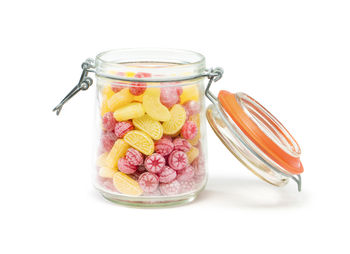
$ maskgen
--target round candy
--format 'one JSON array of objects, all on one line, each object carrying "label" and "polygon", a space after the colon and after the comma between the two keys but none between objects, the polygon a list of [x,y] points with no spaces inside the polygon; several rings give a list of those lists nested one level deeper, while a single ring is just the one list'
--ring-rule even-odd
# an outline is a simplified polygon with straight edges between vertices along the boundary
[{"label": "round candy", "polygon": [[136,173],[134,172],[138,169],[137,168],[135,165],[131,165],[125,158],[120,158],[118,161],[118,167],[119,171],[120,171],[126,174],[131,174]]},{"label": "round candy", "polygon": [[169,183],[176,179],[177,174],[176,171],[171,168],[167,166],[165,166],[163,170],[160,172],[159,177],[159,182],[164,183]]},{"label": "round candy", "polygon": [[157,189],[159,184],[159,180],[157,176],[155,174],[148,172],[144,172],[146,173],[141,174],[138,180],[139,185],[144,192],[149,193],[155,192]]},{"label": "round candy", "polygon": [[168,108],[170,108],[176,104],[179,100],[179,96],[177,92],[177,88],[175,87],[164,87],[162,88],[161,89],[160,98],[160,102],[165,106]]},{"label": "round candy", "polygon": [[164,138],[163,136],[163,138],[155,142],[155,151],[163,156],[165,156],[169,154],[173,151],[174,147],[174,145],[170,138]]},{"label": "round candy", "polygon": [[112,132],[113,131],[114,131],[115,126],[117,122],[114,117],[112,112],[108,112],[104,114],[102,121],[102,123],[104,130]]},{"label": "round candy", "polygon": [[192,139],[196,136],[198,129],[195,123],[191,121],[186,121],[181,130],[181,136],[186,139]]},{"label": "round candy", "polygon": [[181,190],[181,186],[179,182],[176,180],[173,181],[169,183],[161,183],[159,186],[159,188],[162,194],[165,195],[174,195],[178,194]]},{"label": "round candy", "polygon": [[137,168],[138,173],[139,172],[143,172],[147,170],[146,169],[144,165],[139,165]]},{"label": "round candy", "polygon": [[163,169],[165,165],[165,160],[163,156],[157,153],[154,153],[146,158],[144,162],[144,165],[147,170],[152,173],[160,173]]},{"label": "round candy", "polygon": [[193,166],[194,170],[195,176],[201,176],[205,174],[205,163],[204,159],[202,155],[201,155],[195,159],[191,165]]},{"label": "round candy", "polygon": [[195,189],[196,185],[196,181],[193,179],[188,179],[190,180],[185,180],[179,181],[179,182],[181,186],[181,193],[184,193],[189,192]]},{"label": "round candy", "polygon": [[146,85],[143,83],[133,83],[131,87],[130,86],[129,91],[132,95],[137,96],[138,96],[144,93],[146,89]]},{"label": "round candy", "polygon": [[187,156],[184,152],[180,151],[173,151],[170,155],[168,159],[168,163],[171,168],[177,171],[186,168],[188,164],[188,160]]},{"label": "round candy", "polygon": [[180,171],[178,171],[177,180],[182,181],[189,180],[193,178],[195,173],[194,168],[191,166],[189,166],[184,169]]},{"label": "round candy", "polygon": [[133,148],[129,148],[127,152],[125,157],[129,164],[137,166],[141,165],[143,162],[143,156],[140,152]]},{"label": "round candy", "polygon": [[119,138],[123,138],[126,133],[134,129],[134,127],[130,121],[125,121],[121,122],[117,122],[115,126],[115,131],[114,129],[115,135]]},{"label": "round candy", "polygon": [[176,86],[177,93],[179,97],[183,92],[183,90],[182,86],[178,86],[177,88]]},{"label": "round candy", "polygon": [[124,88],[125,88],[125,87],[117,85],[118,84],[112,83],[111,85],[111,89],[112,89],[114,93],[116,93],[120,91]]},{"label": "round candy", "polygon": [[117,139],[117,136],[112,132],[104,132],[102,135],[101,140],[104,152],[105,151],[110,151],[112,148],[114,144]]},{"label": "round candy", "polygon": [[188,152],[191,148],[191,144],[186,140],[182,138],[177,138],[175,139],[174,139],[173,143],[174,147],[174,150],[180,150],[178,151]]},{"label": "round candy", "polygon": [[186,111],[188,117],[199,113],[200,111],[200,106],[199,102],[192,100],[191,100],[187,102],[183,105]]}]

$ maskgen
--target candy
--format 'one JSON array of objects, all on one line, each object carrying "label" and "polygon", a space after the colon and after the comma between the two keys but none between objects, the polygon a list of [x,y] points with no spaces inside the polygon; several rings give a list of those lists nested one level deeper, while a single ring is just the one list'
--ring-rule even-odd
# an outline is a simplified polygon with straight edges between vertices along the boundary
[{"label": "candy", "polygon": [[189,192],[193,190],[196,186],[196,181],[194,179],[191,179],[187,180],[179,181],[181,188],[180,192],[183,193]]},{"label": "candy", "polygon": [[161,154],[163,156],[169,155],[173,150],[174,149],[174,145],[170,137],[163,137],[163,138],[155,142],[155,149],[156,153]]},{"label": "candy", "polygon": [[183,90],[182,86],[178,86],[177,85],[176,90],[179,97],[183,92]]},{"label": "candy", "polygon": [[155,173],[160,173],[163,169],[166,163],[166,162],[163,156],[157,153],[154,153],[146,158],[144,162],[144,165],[146,169],[150,172]]},{"label": "candy", "polygon": [[111,178],[105,178],[99,177],[99,182],[101,186],[105,189],[109,190],[107,191],[118,192],[114,186],[113,183],[113,179]]},{"label": "candy", "polygon": [[127,152],[125,157],[129,164],[136,166],[138,166],[142,164],[143,162],[143,156],[140,152],[133,148],[129,148]]},{"label": "candy", "polygon": [[176,171],[171,168],[167,166],[166,165],[160,173],[159,176],[159,182],[164,183],[169,183],[173,181],[176,177],[177,175]]},{"label": "candy", "polygon": [[100,154],[97,159],[96,164],[99,167],[106,167],[107,165],[106,161],[108,154],[108,152],[107,152]]},{"label": "candy", "polygon": [[197,135],[198,129],[195,123],[191,121],[186,121],[181,130],[181,136],[186,139],[192,139]]},{"label": "candy", "polygon": [[157,121],[151,118],[149,115],[145,114],[144,116],[137,118],[133,119],[133,124],[136,128],[141,130],[145,132],[149,135],[155,140],[159,140],[162,137],[163,133],[163,128],[161,124]]},{"label": "candy", "polygon": [[164,122],[163,125],[163,130],[164,134],[171,135],[177,134],[181,129],[185,122],[186,118],[186,113],[184,109],[181,105],[177,104],[171,108],[170,113],[171,116],[169,120]]},{"label": "candy", "polygon": [[165,195],[174,195],[178,194],[181,190],[181,186],[179,182],[176,180],[175,180],[170,183],[161,183],[159,186],[159,188],[162,194]]},{"label": "candy", "polygon": [[103,117],[106,113],[110,111],[110,110],[108,106],[108,102],[107,98],[103,98],[101,106],[101,117]]},{"label": "candy", "polygon": [[129,131],[124,137],[125,142],[126,142],[131,146],[142,153],[146,155],[151,155],[154,151],[154,143],[152,139],[145,132],[137,130],[132,130],[134,131]]},{"label": "candy", "polygon": [[177,138],[173,140],[174,150],[180,150],[178,151],[188,152],[191,148],[191,144],[186,140],[182,138]]},{"label": "candy", "polygon": [[185,108],[185,109],[188,117],[199,113],[200,111],[200,106],[199,102],[191,100],[187,102],[182,106]]},{"label": "candy", "polygon": [[175,87],[164,87],[162,88],[161,89],[160,98],[160,102],[165,106],[168,108],[170,108],[174,106],[179,101],[179,97],[177,92],[177,88]]},{"label": "candy", "polygon": [[183,87],[183,92],[180,97],[180,103],[183,104],[188,101],[192,100],[197,101],[199,100],[199,92],[197,86],[198,85],[188,85]]},{"label": "candy", "polygon": [[126,87],[124,86],[117,85],[117,81],[116,83],[112,83],[111,86],[111,90],[115,93],[117,93]]},{"label": "candy", "polygon": [[114,94],[108,101],[108,106],[111,111],[115,111],[115,110],[124,106],[131,102],[133,100],[133,96],[130,94],[129,89],[125,88],[120,91]]},{"label": "candy", "polygon": [[114,144],[106,159],[106,166],[110,168],[117,168],[118,160],[125,155],[127,151],[130,146],[122,139],[118,139]]},{"label": "candy", "polygon": [[161,121],[167,121],[171,118],[169,110],[160,102],[160,89],[158,88],[148,88],[144,94],[143,99],[143,105],[144,109],[148,115],[152,117],[154,120]]},{"label": "candy", "polygon": [[138,96],[144,93],[146,89],[146,85],[143,83],[133,83],[129,89],[129,91],[132,95],[137,96]]},{"label": "candy", "polygon": [[198,157],[199,153],[199,149],[193,146],[192,146],[188,152],[185,154],[187,155],[189,164],[190,164]]},{"label": "candy", "polygon": [[195,174],[194,168],[191,166],[187,166],[186,168],[182,170],[177,172],[177,180],[181,181],[188,180],[193,178]]},{"label": "candy", "polygon": [[148,172],[144,172],[146,173],[141,174],[138,180],[139,185],[144,192],[147,193],[151,193],[157,190],[159,184],[159,180],[157,176],[155,174]]},{"label": "candy", "polygon": [[112,168],[106,167],[101,167],[99,170],[99,176],[105,178],[113,178],[113,176],[117,171],[117,170]]},{"label": "candy", "polygon": [[193,166],[194,170],[195,176],[203,176],[205,173],[205,162],[203,157],[201,156],[200,156],[196,159],[195,159],[191,165]]},{"label": "candy", "polygon": [[115,92],[112,90],[111,85],[107,85],[103,87],[102,92],[102,96],[107,99],[109,99],[113,96]]},{"label": "candy", "polygon": [[177,171],[181,170],[187,167],[188,163],[187,155],[184,152],[180,151],[173,151],[170,155],[168,159],[168,163],[170,167]]},{"label": "candy", "polygon": [[146,169],[144,165],[139,165],[137,169],[138,172],[142,172],[146,171]]},{"label": "candy", "polygon": [[138,96],[133,96],[133,101],[140,102],[142,103],[143,101],[144,94],[142,94]]},{"label": "candy", "polygon": [[115,188],[121,193],[128,195],[138,196],[142,194],[143,192],[139,185],[137,181],[133,180],[132,178],[125,174],[121,172],[118,172],[114,174],[113,179],[113,183]]},{"label": "candy", "polygon": [[140,117],[144,115],[145,113],[144,109],[141,103],[135,102],[128,104],[127,105],[115,110],[114,114],[114,118],[118,121],[123,121],[131,119]]},{"label": "candy", "polygon": [[119,138],[123,138],[125,134],[134,129],[134,127],[130,121],[125,121],[123,122],[118,122],[116,123],[114,132],[118,139]]},{"label": "candy", "polygon": [[112,132],[105,132],[102,134],[101,141],[103,148],[104,151],[110,151],[112,148],[114,144],[117,139],[117,136]]},{"label": "candy", "polygon": [[193,139],[188,140],[189,143],[193,146],[194,146],[198,145],[201,135],[200,136],[200,132],[199,129],[196,135]]},{"label": "candy", "polygon": [[198,114],[193,114],[195,115],[191,115],[188,119],[190,121],[194,122],[197,126],[199,129],[200,125],[200,115]]},{"label": "candy", "polygon": [[114,131],[115,125],[116,125],[116,121],[114,117],[112,112],[109,112],[105,113],[102,119],[102,123],[104,130],[109,131]]},{"label": "candy", "polygon": [[128,174],[133,174],[137,169],[138,168],[134,165],[132,165],[124,158],[120,158],[118,161],[118,169],[122,172]]}]

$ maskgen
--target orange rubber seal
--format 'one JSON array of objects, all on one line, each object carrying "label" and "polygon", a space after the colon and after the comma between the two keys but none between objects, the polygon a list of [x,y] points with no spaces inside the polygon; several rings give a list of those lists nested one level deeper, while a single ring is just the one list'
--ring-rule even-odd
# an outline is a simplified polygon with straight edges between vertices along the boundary
[{"label": "orange rubber seal", "polygon": [[[303,167],[299,157],[292,156],[280,147],[262,131],[259,127],[244,111],[237,101],[235,94],[223,90],[219,92],[218,98],[220,103],[226,112],[236,124],[251,141],[260,149],[271,159],[287,171],[293,174],[299,174],[303,172]],[[287,136],[283,134],[283,132],[280,127],[271,121],[268,120],[269,123],[273,125],[276,129],[280,131],[282,135],[286,138],[287,142],[292,143]]]}]

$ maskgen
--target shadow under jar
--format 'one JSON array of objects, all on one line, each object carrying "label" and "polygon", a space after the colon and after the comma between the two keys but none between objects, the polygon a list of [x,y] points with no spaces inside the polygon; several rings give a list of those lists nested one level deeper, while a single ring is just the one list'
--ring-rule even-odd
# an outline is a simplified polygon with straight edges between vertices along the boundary
[{"label": "shadow under jar", "polygon": [[[141,49],[124,49],[108,51],[100,54],[95,59],[97,86],[97,123],[98,143],[94,179],[95,186],[104,197],[114,202],[139,206],[163,206],[191,202],[205,186],[207,179],[206,155],[207,153],[205,121],[204,77],[197,77],[205,71],[205,58],[200,54],[191,51],[181,50]],[[179,78],[183,81],[173,81]]]}]

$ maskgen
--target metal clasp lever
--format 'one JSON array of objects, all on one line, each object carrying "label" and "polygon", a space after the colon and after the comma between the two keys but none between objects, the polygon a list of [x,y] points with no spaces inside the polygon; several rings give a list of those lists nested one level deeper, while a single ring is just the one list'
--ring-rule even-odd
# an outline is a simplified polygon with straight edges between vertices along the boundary
[{"label": "metal clasp lever", "polygon": [[89,58],[84,63],[83,61],[82,67],[83,71],[80,78],[79,82],[67,95],[53,110],[55,112],[56,110],[56,114],[59,115],[61,111],[64,104],[68,101],[81,90],[87,90],[93,83],[93,79],[87,76],[89,72],[94,72],[93,67],[94,69],[94,60]]}]

